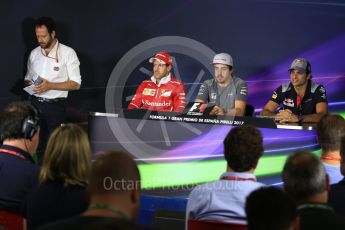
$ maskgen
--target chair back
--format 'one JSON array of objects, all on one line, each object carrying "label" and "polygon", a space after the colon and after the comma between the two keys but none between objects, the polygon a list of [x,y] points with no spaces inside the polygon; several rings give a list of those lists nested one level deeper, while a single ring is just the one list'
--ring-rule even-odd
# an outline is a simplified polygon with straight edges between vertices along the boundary
[{"label": "chair back", "polygon": [[0,230],[2,226],[4,229],[13,230],[23,230],[24,228],[23,223],[23,219],[19,214],[15,213],[5,210],[0,210]]},{"label": "chair back", "polygon": [[153,217],[152,224],[149,226],[153,229],[175,230],[184,230],[185,228],[185,211],[176,211],[164,209],[157,209],[155,212],[154,219]]},{"label": "chair back", "polygon": [[233,223],[219,222],[215,221],[195,220],[190,219],[189,221],[188,219],[188,230],[215,230],[213,229],[222,230],[247,230],[247,225],[237,224]]}]

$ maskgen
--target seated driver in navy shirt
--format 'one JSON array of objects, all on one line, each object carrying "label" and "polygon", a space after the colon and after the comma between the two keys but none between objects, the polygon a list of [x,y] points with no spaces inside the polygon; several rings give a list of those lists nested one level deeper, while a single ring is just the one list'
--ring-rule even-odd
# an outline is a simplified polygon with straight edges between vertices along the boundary
[{"label": "seated driver in navy shirt", "polygon": [[[269,102],[265,106],[261,112],[261,115],[268,116],[274,116],[275,119],[281,123],[314,122],[318,122],[323,115],[327,113],[328,109],[328,105],[326,91],[323,85],[318,84],[311,80],[311,65],[306,59],[298,58],[293,61],[289,70],[290,74],[290,82],[279,86],[274,92]],[[279,105],[282,105],[278,113],[275,112]]]}]

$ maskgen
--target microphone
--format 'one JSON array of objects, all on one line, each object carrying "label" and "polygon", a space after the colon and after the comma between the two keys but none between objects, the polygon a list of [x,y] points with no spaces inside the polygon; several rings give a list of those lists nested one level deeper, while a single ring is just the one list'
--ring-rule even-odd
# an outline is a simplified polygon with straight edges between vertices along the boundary
[{"label": "microphone", "polygon": [[298,114],[299,116],[302,115],[302,108],[301,101],[302,101],[301,97],[297,95],[297,101],[296,102],[298,110]]}]

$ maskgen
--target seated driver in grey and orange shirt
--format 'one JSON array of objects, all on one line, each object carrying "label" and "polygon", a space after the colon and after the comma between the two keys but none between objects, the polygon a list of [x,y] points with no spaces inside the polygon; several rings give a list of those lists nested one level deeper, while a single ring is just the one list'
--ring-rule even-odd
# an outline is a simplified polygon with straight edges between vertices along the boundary
[{"label": "seated driver in grey and orange shirt", "polygon": [[233,75],[233,59],[229,54],[225,53],[221,53],[214,56],[212,64],[214,65],[214,78],[207,80],[202,84],[200,88],[195,102],[206,102],[206,101],[215,105],[213,109],[210,113],[210,115],[222,115],[239,116],[243,116],[245,112],[247,95],[247,85],[245,81]]},{"label": "seated driver in grey and orange shirt", "polygon": [[177,80],[173,77],[172,77],[170,72],[172,68],[172,58],[170,54],[166,52],[160,52],[153,57],[149,59],[149,63],[153,63],[153,75],[150,80],[143,81],[139,86],[133,98],[128,106],[128,109],[146,109],[155,111],[172,112],[182,112],[186,105],[186,98],[185,87],[182,81]]}]

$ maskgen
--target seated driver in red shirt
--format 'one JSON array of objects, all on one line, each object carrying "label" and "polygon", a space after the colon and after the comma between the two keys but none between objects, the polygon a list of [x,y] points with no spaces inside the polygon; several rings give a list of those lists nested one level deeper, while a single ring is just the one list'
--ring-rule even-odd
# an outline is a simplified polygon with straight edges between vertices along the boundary
[{"label": "seated driver in red shirt", "polygon": [[166,52],[160,52],[153,57],[149,59],[149,63],[153,63],[153,75],[150,80],[146,80],[142,82],[136,91],[136,93],[128,106],[128,109],[147,109],[155,111],[170,112],[181,112],[184,110],[186,103],[186,97],[184,84],[179,80],[177,80],[173,77],[172,77],[170,72],[172,68],[172,58],[170,54]]}]

